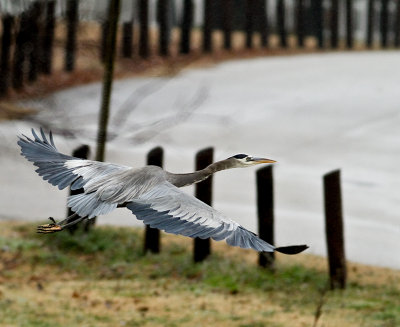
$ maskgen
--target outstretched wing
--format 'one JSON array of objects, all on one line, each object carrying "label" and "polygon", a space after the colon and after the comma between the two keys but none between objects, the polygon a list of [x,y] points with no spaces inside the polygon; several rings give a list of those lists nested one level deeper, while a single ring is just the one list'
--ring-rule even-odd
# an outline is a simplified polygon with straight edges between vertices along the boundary
[{"label": "outstretched wing", "polygon": [[207,238],[211,238],[217,241],[225,239],[229,245],[245,248],[251,248],[261,252],[267,252],[280,251],[286,253],[292,252],[296,253],[306,249],[302,247],[297,249],[292,247],[288,248],[277,248],[261,239],[255,234],[251,232],[232,220],[225,217],[220,213],[208,205],[192,196],[185,193],[178,188],[168,182],[164,182],[138,198],[128,203],[127,206],[136,216],[146,224],[165,231],[169,233],[178,234],[191,237]]},{"label": "outstretched wing", "polygon": [[130,167],[113,164],[81,159],[60,153],[55,146],[51,131],[49,134],[49,141],[41,127],[40,131],[41,139],[32,128],[32,132],[34,140],[24,135],[24,138],[19,136],[18,144],[21,148],[21,153],[27,160],[32,162],[37,167],[36,172],[51,184],[58,187],[60,190],[70,185],[72,190],[85,187],[90,180],[91,183],[96,180],[100,180],[114,173],[131,169]]}]

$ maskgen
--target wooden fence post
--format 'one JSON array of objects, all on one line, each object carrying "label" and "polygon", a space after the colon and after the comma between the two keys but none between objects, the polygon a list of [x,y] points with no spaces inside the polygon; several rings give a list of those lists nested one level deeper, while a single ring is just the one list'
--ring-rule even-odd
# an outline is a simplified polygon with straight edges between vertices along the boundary
[{"label": "wooden fence post", "polygon": [[122,26],[122,56],[126,58],[130,58],[132,55],[133,32],[133,23],[134,22],[130,21],[128,22],[124,22]]},{"label": "wooden fence post", "polygon": [[353,48],[353,0],[346,0],[346,47],[350,49]]},{"label": "wooden fence post", "polygon": [[158,0],[157,5],[157,14],[159,26],[159,54],[162,56],[169,56],[169,45],[171,29],[170,14],[170,0]]},{"label": "wooden fence post", "polygon": [[78,0],[67,0],[66,6],[67,32],[65,54],[65,71],[73,71],[75,64],[76,40],[77,29],[78,21]]},{"label": "wooden fence post", "polygon": [[[90,149],[88,145],[81,145],[73,151],[72,156],[81,159],[88,159],[90,151]],[[74,195],[79,194],[84,192],[84,188],[82,188],[75,190],[71,190],[70,188],[69,195]],[[69,232],[72,234],[76,231],[81,223],[79,223],[68,227]],[[68,208],[67,217],[73,214],[74,212],[70,209],[72,208]],[[79,216],[75,218],[77,219],[71,220],[71,222],[80,218]],[[86,223],[85,226],[86,228]]]},{"label": "wooden fence post", "polygon": [[233,0],[223,0],[222,3],[222,26],[224,37],[224,49],[229,50],[232,48],[232,31],[233,15],[233,11],[234,5]]},{"label": "wooden fence post", "polygon": [[325,215],[325,227],[328,253],[330,284],[331,289],[339,288],[343,290],[346,286],[346,264],[344,244],[344,237],[342,209],[342,202],[340,182],[340,171],[336,170],[324,175],[324,193]]},{"label": "wooden fence post", "polygon": [[188,54],[190,52],[191,44],[191,32],[193,21],[193,12],[194,8],[193,4],[193,0],[184,0],[183,15],[181,26],[180,52],[180,53],[184,54]]},{"label": "wooden fence post", "polygon": [[[258,220],[258,231],[260,238],[271,244],[274,244],[274,215],[273,192],[273,166],[266,166],[266,167],[259,169],[256,174],[257,178],[257,198]],[[273,252],[264,252],[259,254],[258,262],[260,266],[272,269],[274,268],[274,261],[275,257]]]},{"label": "wooden fence post", "polygon": [[395,11],[395,21],[394,25],[395,29],[394,34],[394,45],[397,49],[400,45],[400,1],[397,1]]},{"label": "wooden fence post", "polygon": [[331,0],[330,17],[330,44],[331,48],[336,49],[338,46],[338,31],[339,23],[338,25],[339,19],[339,1],[337,0]]},{"label": "wooden fence post", "polygon": [[42,41],[42,52],[41,50],[42,58],[40,67],[40,71],[45,74],[51,74],[52,68],[52,62],[53,48],[55,25],[55,0],[46,2],[46,12],[45,23]]},{"label": "wooden fence post", "polygon": [[300,48],[304,47],[305,28],[304,7],[304,0],[297,0],[296,11],[296,24],[297,40],[297,44]]},{"label": "wooden fence post", "polygon": [[204,0],[204,15],[203,22],[204,20],[203,33],[203,52],[208,53],[212,51],[212,38],[213,22],[214,24],[213,18],[214,14],[213,9],[213,0]]},{"label": "wooden fence post", "polygon": [[9,86],[10,78],[10,57],[12,38],[12,30],[14,19],[11,15],[4,15],[2,18],[2,30],[1,47],[0,70],[0,97],[6,94]]},{"label": "wooden fence post", "polygon": [[285,24],[285,4],[284,0],[277,0],[277,26],[280,42],[280,46],[284,48],[288,47],[287,46],[287,36]]},{"label": "wooden fence post", "polygon": [[[149,251],[153,253],[160,253],[160,233],[159,229],[150,227],[151,226],[146,225],[145,231],[144,246],[144,253]],[[147,156],[147,165],[152,165],[162,167],[163,165],[163,149],[160,147],[156,147],[149,152]]]},{"label": "wooden fence post", "polygon": [[381,3],[380,22],[381,45],[382,48],[387,48],[388,44],[388,9],[389,1],[387,0],[382,0]]},{"label": "wooden fence post", "polygon": [[260,18],[261,20],[259,28],[260,28],[261,42],[261,46],[264,47],[268,47],[269,45],[269,27],[267,10],[268,6],[268,0],[259,0],[259,6],[258,8],[261,12]]},{"label": "wooden fence post", "polygon": [[139,19],[140,26],[139,49],[139,55],[143,58],[147,58],[149,55],[149,1],[147,0],[139,0]]},{"label": "wooden fence post", "polygon": [[[198,199],[211,206],[212,204],[212,175],[209,178],[195,185],[195,195]],[[201,262],[209,256],[211,252],[211,243],[209,238],[205,239],[195,238],[194,241],[194,262]],[[196,170],[200,170],[205,168],[213,162],[213,154],[214,150],[210,147],[211,148],[206,148],[198,152],[196,156]]]},{"label": "wooden fence post", "polygon": [[254,29],[255,9],[255,0],[250,0],[252,1],[245,1],[245,22],[246,42],[246,48],[250,49],[253,48],[253,37]]}]

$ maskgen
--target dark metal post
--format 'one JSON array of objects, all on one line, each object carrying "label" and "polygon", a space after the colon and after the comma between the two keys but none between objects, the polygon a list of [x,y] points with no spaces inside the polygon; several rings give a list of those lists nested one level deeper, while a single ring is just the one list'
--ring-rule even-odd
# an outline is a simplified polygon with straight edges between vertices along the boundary
[{"label": "dark metal post", "polygon": [[277,27],[280,40],[280,46],[284,48],[288,47],[287,46],[287,36],[285,24],[285,4],[284,0],[277,0]]},{"label": "dark metal post", "polygon": [[224,49],[229,50],[231,49],[232,45],[232,26],[233,20],[233,0],[223,0],[222,3],[223,8],[222,13],[222,19],[224,38]]},{"label": "dark metal post", "polygon": [[297,39],[297,43],[300,48],[304,47],[305,28],[304,7],[304,0],[297,0],[296,13],[296,19]]},{"label": "dark metal post", "polygon": [[32,82],[37,80],[38,72],[38,68],[40,65],[42,58],[40,54],[39,36],[40,28],[39,23],[40,16],[43,10],[44,4],[36,0],[32,5],[31,9],[29,11],[30,28],[29,29],[30,41],[29,64],[28,77],[28,81]]},{"label": "dark metal post", "polygon": [[67,37],[66,41],[65,62],[65,71],[71,71],[74,69],[75,63],[76,39],[78,20],[78,0],[67,0],[66,18],[67,20]]},{"label": "dark metal post", "polygon": [[346,47],[350,49],[351,48],[353,48],[353,0],[346,0]]},{"label": "dark metal post", "polygon": [[47,74],[51,74],[52,68],[52,62],[53,48],[55,25],[55,1],[46,1],[46,14],[44,30],[42,41],[42,58],[41,65],[40,69],[42,73]]},{"label": "dark metal post", "polygon": [[[258,170],[257,171],[257,197],[258,219],[258,229],[260,238],[271,244],[274,244],[274,220],[273,187],[273,166],[267,166]],[[269,253],[265,252],[259,254],[259,265],[263,267],[272,268],[274,267],[274,261],[275,257],[273,252]]]},{"label": "dark metal post", "polygon": [[27,51],[26,51],[28,40],[29,35],[28,30],[29,20],[27,12],[23,12],[20,16],[18,27],[18,31],[16,35],[15,49],[14,52],[13,61],[12,84],[13,88],[17,89],[21,89],[23,85],[25,72],[25,65],[27,57]]},{"label": "dark metal post", "polygon": [[[201,182],[196,184],[195,191],[195,195],[198,199],[211,206],[212,204],[212,175],[209,178]],[[210,255],[211,251],[211,243],[209,238],[205,239],[195,238],[194,241],[194,262],[200,262],[207,258],[206,257]],[[196,158],[196,170],[200,170],[205,168],[213,162],[213,154],[214,150],[210,147],[202,150],[197,153]]]},{"label": "dark metal post", "polygon": [[12,29],[14,21],[13,17],[9,15],[5,15],[2,19],[2,30],[1,47],[0,70],[0,97],[6,94],[9,86],[10,76],[10,57],[12,38]]},{"label": "dark metal post", "polygon": [[158,0],[157,5],[157,14],[159,25],[159,54],[162,56],[169,56],[169,44],[171,28],[170,15],[170,0]]},{"label": "dark metal post", "polygon": [[78,20],[78,0],[67,0],[66,18],[67,20],[67,37],[66,41],[65,62],[65,71],[71,71],[74,69],[75,63],[76,39],[77,28]]},{"label": "dark metal post", "polygon": [[388,25],[389,27],[388,20],[388,9],[389,1],[387,0],[382,0],[381,3],[380,22],[381,45],[385,49],[388,45]]},{"label": "dark metal post", "polygon": [[147,0],[139,0],[139,8],[140,26],[139,49],[139,55],[143,58],[147,58],[149,55],[149,1]]},{"label": "dark metal post", "polygon": [[253,38],[255,13],[254,9],[255,5],[255,0],[251,0],[249,1],[245,1],[245,21],[246,41],[246,48],[251,49],[253,46]]},{"label": "dark metal post", "polygon": [[[90,149],[88,145],[81,145],[73,151],[72,156],[81,159],[88,159],[90,151]],[[84,192],[84,188],[79,188],[81,189],[73,190],[70,189],[69,195],[74,195],[79,194]],[[71,234],[75,232],[78,228],[80,224],[81,223],[79,223],[68,227],[68,229]],[[73,214],[74,212],[70,209],[72,208],[68,208],[67,217]],[[80,218],[81,217],[75,217],[77,218],[73,220],[76,220]],[[72,219],[71,222],[73,221]]]},{"label": "dark metal post", "polygon": [[126,58],[130,58],[132,55],[133,32],[133,23],[134,22],[130,21],[128,22],[124,22],[122,28],[122,56]]},{"label": "dark metal post", "polygon": [[193,0],[184,0],[183,15],[181,26],[180,52],[180,53],[184,54],[188,54],[190,52],[191,44],[191,32],[193,21],[193,11],[194,9],[193,4]]},{"label": "dark metal post", "polygon": [[336,48],[338,47],[338,35],[339,7],[339,1],[337,0],[331,0],[330,17],[330,43],[331,47],[335,49]]},{"label": "dark metal post", "polygon": [[374,7],[375,1],[373,0],[368,0],[368,4],[367,15],[368,15],[367,22],[367,34],[366,43],[368,48],[372,48],[373,44],[374,24]]},{"label": "dark metal post", "polygon": [[324,175],[324,192],[325,214],[325,226],[328,252],[330,283],[331,289],[339,288],[343,290],[346,286],[346,263],[344,245],[344,234],[342,210],[342,202],[340,182],[340,171],[336,170]]},{"label": "dark metal post", "polygon": [[323,48],[324,44],[323,30],[324,26],[323,21],[324,23],[323,16],[324,12],[323,11],[323,7],[322,0],[314,0],[313,3],[313,8],[314,18],[316,30],[316,37],[318,42],[318,46],[321,50]]},{"label": "dark metal post", "polygon": [[259,0],[259,9],[261,12],[260,20],[261,18],[260,27],[261,43],[262,47],[268,47],[269,45],[269,27],[267,10],[268,6],[268,0]]},{"label": "dark metal post", "polygon": [[395,29],[394,34],[394,45],[397,49],[400,45],[400,0],[397,0],[396,2],[395,17],[395,21],[394,25]]},{"label": "dark metal post", "polygon": [[203,22],[204,20],[203,33],[203,51],[207,53],[212,51],[212,34],[213,14],[213,10],[212,6],[213,0],[204,0],[204,15]]},{"label": "dark metal post", "polygon": [[[144,254],[148,251],[154,253],[160,253],[160,232],[157,228],[152,228],[146,224],[144,244]],[[163,149],[160,147],[156,147],[149,152],[147,156],[147,165],[152,165],[162,167],[163,165]]]}]

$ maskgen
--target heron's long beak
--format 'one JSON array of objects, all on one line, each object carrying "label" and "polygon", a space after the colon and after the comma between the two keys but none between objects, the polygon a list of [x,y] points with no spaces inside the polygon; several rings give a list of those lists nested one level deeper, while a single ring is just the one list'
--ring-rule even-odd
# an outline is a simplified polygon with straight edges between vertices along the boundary
[{"label": "heron's long beak", "polygon": [[271,159],[263,158],[253,157],[252,160],[253,161],[256,163],[275,163],[276,161]]}]

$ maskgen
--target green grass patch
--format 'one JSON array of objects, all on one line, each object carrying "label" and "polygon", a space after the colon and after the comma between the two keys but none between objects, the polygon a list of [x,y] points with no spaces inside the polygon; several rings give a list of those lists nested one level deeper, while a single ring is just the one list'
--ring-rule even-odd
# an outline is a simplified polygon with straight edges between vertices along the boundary
[{"label": "green grass patch", "polygon": [[[74,234],[63,232],[50,235],[37,235],[33,225],[22,225],[13,228],[11,233],[0,233],[0,246],[3,265],[0,270],[0,280],[8,281],[0,290],[0,324],[28,326],[84,325],[103,326],[190,326],[206,321],[218,326],[288,326],[297,326],[293,316],[302,317],[312,324],[317,306],[324,296],[321,320],[330,318],[334,323],[324,320],[325,326],[400,326],[400,287],[394,278],[388,279],[392,283],[366,284],[358,280],[350,281],[346,291],[325,292],[327,284],[327,275],[325,271],[297,263],[277,263],[275,271],[263,269],[245,259],[248,251],[238,256],[226,256],[223,251],[216,251],[203,263],[193,264],[190,242],[172,241],[163,242],[162,254],[142,254],[142,230],[131,228],[97,227],[87,234],[79,230]],[[38,314],[45,307],[46,314]]]}]

